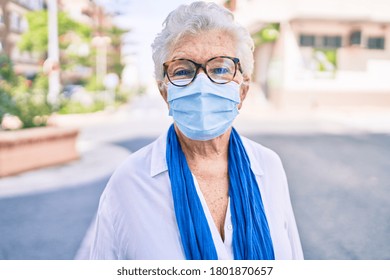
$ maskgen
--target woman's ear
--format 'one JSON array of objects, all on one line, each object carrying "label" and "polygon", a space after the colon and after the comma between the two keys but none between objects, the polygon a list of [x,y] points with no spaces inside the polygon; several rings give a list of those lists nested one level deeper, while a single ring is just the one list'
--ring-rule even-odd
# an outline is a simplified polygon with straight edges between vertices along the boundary
[{"label": "woman's ear", "polygon": [[250,79],[250,78],[246,76],[245,75],[242,83],[240,87],[240,98],[241,102],[238,105],[238,109],[241,109],[243,102],[245,99],[247,95],[249,89]]},{"label": "woman's ear", "polygon": [[157,81],[157,85],[161,95],[165,102],[168,104],[167,97],[167,87],[165,83],[163,82],[165,81]]}]

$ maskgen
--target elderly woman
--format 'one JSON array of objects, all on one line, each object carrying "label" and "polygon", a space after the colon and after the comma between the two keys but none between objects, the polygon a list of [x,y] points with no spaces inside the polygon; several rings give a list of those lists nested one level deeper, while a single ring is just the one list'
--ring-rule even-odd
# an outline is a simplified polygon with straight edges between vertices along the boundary
[{"label": "elderly woman", "polygon": [[247,31],[236,23],[231,12],[212,3],[197,2],[181,6],[169,14],[162,31],[156,38],[152,46],[157,84],[174,122],[167,132],[151,144],[131,155],[114,173],[101,197],[91,255],[92,259],[303,259],[303,254],[289,196],[285,173],[279,158],[274,152],[248,139],[239,136],[232,124],[239,111],[246,96],[253,67],[253,42]]}]

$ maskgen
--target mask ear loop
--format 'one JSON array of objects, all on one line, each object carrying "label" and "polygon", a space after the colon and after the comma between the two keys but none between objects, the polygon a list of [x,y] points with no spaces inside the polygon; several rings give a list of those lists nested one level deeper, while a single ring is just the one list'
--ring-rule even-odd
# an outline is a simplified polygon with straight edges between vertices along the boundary
[{"label": "mask ear loop", "polygon": [[250,79],[251,81],[250,77],[248,77],[245,73],[244,75],[241,71],[243,79],[241,83],[240,82],[240,86],[243,85],[249,86],[250,84]]},{"label": "mask ear loop", "polygon": [[250,84],[250,78],[245,74],[244,74],[241,66],[241,62],[238,62],[237,67],[238,72],[242,74],[243,79],[241,83],[238,83],[240,87],[244,85],[249,86]]},{"label": "mask ear loop", "polygon": [[158,80],[160,81],[157,81],[157,86],[159,90],[166,90],[168,86],[169,85],[162,80]]}]

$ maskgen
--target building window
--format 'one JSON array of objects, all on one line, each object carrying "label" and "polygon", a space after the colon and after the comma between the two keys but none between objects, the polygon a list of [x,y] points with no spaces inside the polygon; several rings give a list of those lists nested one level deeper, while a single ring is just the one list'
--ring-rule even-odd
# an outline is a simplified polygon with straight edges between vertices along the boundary
[{"label": "building window", "polygon": [[340,48],[342,45],[342,40],[341,36],[323,36],[322,39],[322,46],[320,47],[327,48]]},{"label": "building window", "polygon": [[361,31],[353,31],[350,35],[350,41],[350,45],[361,45]]},{"label": "building window", "polygon": [[377,49],[381,50],[385,49],[385,38],[383,37],[369,37],[368,40],[367,45],[368,49]]},{"label": "building window", "polygon": [[342,45],[342,37],[340,36],[318,36],[301,34],[300,37],[300,46],[305,47],[328,48],[331,49],[337,48],[340,48]]},{"label": "building window", "polygon": [[313,35],[307,35],[301,34],[300,37],[300,46],[305,47],[314,47],[315,45],[315,36]]}]

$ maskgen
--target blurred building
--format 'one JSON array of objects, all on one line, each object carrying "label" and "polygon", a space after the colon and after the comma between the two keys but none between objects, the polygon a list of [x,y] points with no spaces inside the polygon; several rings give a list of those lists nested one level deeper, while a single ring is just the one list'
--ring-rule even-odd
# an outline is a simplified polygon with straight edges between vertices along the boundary
[{"label": "blurred building", "polygon": [[71,18],[76,21],[87,25],[93,29],[95,34],[102,33],[104,29],[107,29],[113,26],[111,15],[106,14],[102,6],[96,4],[95,1],[89,0],[59,0],[59,9],[67,14]]},{"label": "blurred building", "polygon": [[300,107],[333,106],[390,106],[390,80],[387,75],[390,71],[390,3],[386,0],[362,0],[358,1],[350,0],[339,1],[335,0],[321,1],[317,0],[275,0],[271,1],[261,0],[230,0],[228,1],[216,1],[231,9],[235,14],[237,20],[246,26],[255,37],[271,24],[278,27],[274,31],[279,32],[276,40],[257,44],[255,51],[255,68],[253,81],[259,85],[263,92],[272,103],[280,107],[296,106]]},{"label": "blurred building", "polygon": [[35,74],[39,69],[39,57],[30,52],[20,52],[17,45],[23,32],[27,30],[28,26],[25,15],[28,11],[44,9],[44,0],[0,0],[0,52],[10,57],[14,65],[14,69],[17,74],[22,74],[28,77]]},{"label": "blurred building", "polygon": [[74,68],[62,73],[62,78],[65,83],[70,83],[81,79],[90,77],[94,73],[98,76],[100,80],[104,79],[108,71],[110,65],[109,56],[110,53],[120,53],[120,46],[114,44],[108,33],[113,27],[112,16],[106,13],[102,6],[96,4],[95,1],[89,0],[59,0],[59,9],[67,14],[71,18],[77,22],[84,24],[91,28],[93,37],[90,45],[76,39],[77,37],[73,38],[71,43],[66,51],[69,54],[76,54],[80,56],[87,56],[95,52],[95,60],[93,64],[97,64],[93,68],[83,65],[75,65]]},{"label": "blurred building", "polygon": [[[84,24],[94,30],[96,23],[96,12],[98,8],[94,2],[89,0],[59,0],[59,11],[65,12],[72,20]],[[76,64],[72,68],[61,71],[61,79],[64,84],[68,84],[79,83],[79,81],[90,77],[93,72],[93,68],[87,65]],[[74,37],[67,39],[70,43],[66,50],[61,53],[62,56],[71,56],[88,57],[92,51],[90,44],[82,41],[77,35],[71,33],[66,35]]]}]

